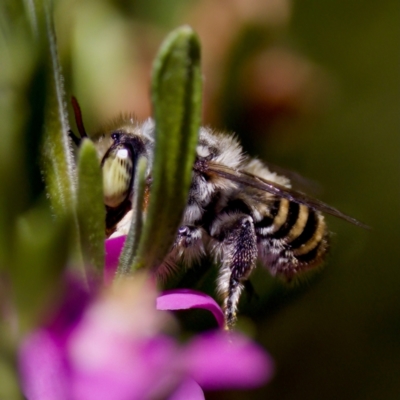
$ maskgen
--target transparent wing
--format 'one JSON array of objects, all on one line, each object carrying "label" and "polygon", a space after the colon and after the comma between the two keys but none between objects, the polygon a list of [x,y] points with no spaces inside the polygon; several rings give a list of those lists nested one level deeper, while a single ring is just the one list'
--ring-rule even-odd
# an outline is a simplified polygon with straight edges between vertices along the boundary
[{"label": "transparent wing", "polygon": [[295,190],[299,190],[300,192],[304,191],[308,193],[312,196],[317,196],[323,192],[321,185],[317,182],[309,178],[305,177],[293,170],[283,167],[277,165],[269,162],[262,161],[262,163],[267,166],[270,171],[286,177],[290,180],[292,186]]},{"label": "transparent wing", "polygon": [[275,182],[267,180],[244,171],[240,171],[209,161],[202,161],[201,163],[197,163],[195,168],[204,173],[213,174],[217,175],[249,187],[251,187],[270,193],[278,197],[284,198],[290,201],[305,205],[313,209],[335,216],[362,228],[366,229],[370,229],[370,227],[355,219],[328,205],[301,192],[286,187]]}]

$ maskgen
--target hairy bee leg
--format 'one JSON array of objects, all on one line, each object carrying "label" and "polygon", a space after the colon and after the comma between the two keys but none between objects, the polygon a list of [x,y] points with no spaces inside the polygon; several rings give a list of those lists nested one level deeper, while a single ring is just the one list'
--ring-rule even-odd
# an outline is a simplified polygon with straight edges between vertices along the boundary
[{"label": "hairy bee leg", "polygon": [[170,251],[165,258],[162,264],[156,270],[157,277],[163,280],[178,270],[177,260],[183,260],[184,264],[189,267],[201,257],[205,253],[203,243],[203,229],[193,225],[183,225],[178,230],[177,235]]},{"label": "hairy bee leg", "polygon": [[170,264],[175,264],[178,259],[182,259],[186,266],[190,266],[201,258],[205,254],[204,243],[204,231],[202,228],[192,225],[183,225],[178,230],[176,238],[169,254],[166,258],[166,261]]},{"label": "hairy bee leg", "polygon": [[197,243],[202,240],[202,232],[201,228],[191,225],[183,225],[178,229],[178,233],[176,238],[175,240],[174,247],[178,246],[182,246],[185,248],[191,247]]},{"label": "hairy bee leg", "polygon": [[219,290],[222,294],[224,302],[225,321],[226,329],[231,329],[234,325],[236,321],[236,313],[238,304],[243,286],[243,282],[247,280],[250,274],[254,268],[258,253],[257,246],[257,241],[253,221],[251,217],[242,215],[236,216],[227,214],[225,222],[219,227],[220,233],[228,232],[222,241],[221,245],[222,253],[222,266],[220,275],[218,281]]},{"label": "hairy bee leg", "polygon": [[231,276],[229,280],[229,286],[228,295],[226,299],[224,308],[225,318],[225,329],[228,330],[232,329],[236,323],[237,319],[237,307],[243,287],[243,285],[236,279]]}]

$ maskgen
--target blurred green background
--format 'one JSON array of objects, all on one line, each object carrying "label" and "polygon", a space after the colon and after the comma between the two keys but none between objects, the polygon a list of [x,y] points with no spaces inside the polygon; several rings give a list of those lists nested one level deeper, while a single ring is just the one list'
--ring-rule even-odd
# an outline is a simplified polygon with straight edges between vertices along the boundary
[{"label": "blurred green background", "polygon": [[[80,100],[87,131],[92,131],[120,112],[133,111],[141,119],[150,115],[149,88],[151,63],[161,41],[172,28],[187,23],[198,31],[202,43],[204,80],[204,124],[237,133],[250,154],[299,173],[319,183],[316,192],[319,198],[371,226],[370,232],[328,216],[330,229],[333,233],[331,254],[325,269],[312,280],[290,290],[273,281],[260,267],[253,282],[259,298],[250,302],[242,301],[242,328],[253,332],[255,337],[275,358],[277,375],[267,387],[249,392],[208,393],[209,399],[254,398],[283,399],[400,399],[400,276],[399,137],[400,129],[399,42],[400,4],[394,0],[375,2],[342,1],[234,0],[225,1],[141,0],[134,1],[90,0],[76,1],[58,0],[55,9],[55,22],[68,97],[73,94]],[[11,87],[26,90],[17,73],[24,79],[27,67],[15,72]],[[29,115],[29,105],[35,102],[28,98],[26,103],[20,104],[22,116]],[[30,96],[40,100],[42,93],[30,86]],[[22,64],[30,57],[26,47],[19,56]],[[8,86],[2,83],[2,102],[8,94]],[[2,128],[2,140],[9,137]]]}]

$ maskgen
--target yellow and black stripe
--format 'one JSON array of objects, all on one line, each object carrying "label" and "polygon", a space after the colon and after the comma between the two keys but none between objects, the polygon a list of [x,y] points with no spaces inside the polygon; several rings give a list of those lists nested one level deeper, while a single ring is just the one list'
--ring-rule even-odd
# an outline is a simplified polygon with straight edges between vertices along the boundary
[{"label": "yellow and black stripe", "polygon": [[[282,198],[274,201],[269,210],[269,215],[264,217],[261,221],[255,223],[255,228],[258,236],[271,245],[270,248],[282,248],[282,256],[274,261],[276,263],[277,271],[283,271],[282,273],[290,278],[299,272],[305,271],[322,263],[323,259],[328,247],[328,234],[323,215],[320,212],[301,204]],[[278,264],[282,264],[281,268]]]}]

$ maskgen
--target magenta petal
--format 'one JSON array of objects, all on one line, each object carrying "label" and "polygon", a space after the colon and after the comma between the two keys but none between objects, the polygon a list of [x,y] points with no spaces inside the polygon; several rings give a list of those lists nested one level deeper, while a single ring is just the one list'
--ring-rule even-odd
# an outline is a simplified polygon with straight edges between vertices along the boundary
[{"label": "magenta petal", "polygon": [[112,280],[116,272],[120,256],[123,246],[125,242],[126,236],[121,236],[105,240],[105,262],[104,279],[106,284],[111,283]]},{"label": "magenta petal", "polygon": [[196,337],[189,345],[186,355],[190,376],[198,382],[202,388],[206,389],[245,388],[251,388],[264,384],[272,377],[273,371],[273,362],[269,355],[266,354],[263,349],[243,336],[233,332],[215,332]]},{"label": "magenta petal", "polygon": [[68,372],[61,353],[61,350],[47,331],[41,330],[27,337],[22,344],[19,354],[19,363],[24,395],[30,400],[65,400],[69,399],[67,384],[68,378]]},{"label": "magenta petal", "polygon": [[168,398],[168,400],[205,400],[204,394],[201,388],[196,381],[190,378],[186,378],[188,379],[184,380],[173,394],[173,395]]},{"label": "magenta petal", "polygon": [[156,308],[159,310],[181,310],[199,308],[208,310],[212,313],[217,321],[218,325],[222,328],[224,327],[224,315],[220,307],[213,298],[201,292],[188,289],[176,289],[163,292],[157,299],[157,303]]},{"label": "magenta petal", "polygon": [[169,338],[160,336],[155,339],[141,342],[130,341],[113,343],[115,358],[101,357],[93,363],[88,359],[88,355],[80,360],[81,354],[74,357],[74,379],[72,389],[74,400],[120,400],[154,398],[161,398],[161,393],[173,383],[178,372],[176,366],[176,346],[174,341]]}]

